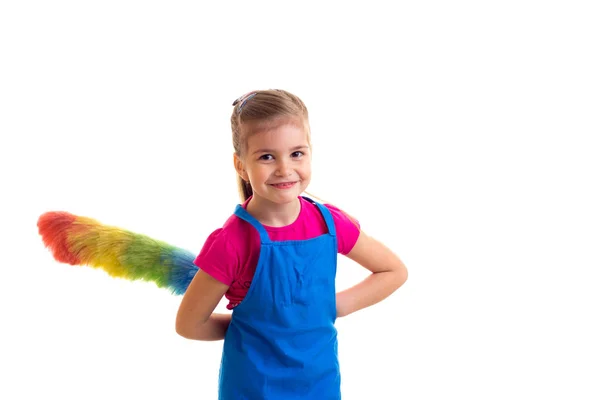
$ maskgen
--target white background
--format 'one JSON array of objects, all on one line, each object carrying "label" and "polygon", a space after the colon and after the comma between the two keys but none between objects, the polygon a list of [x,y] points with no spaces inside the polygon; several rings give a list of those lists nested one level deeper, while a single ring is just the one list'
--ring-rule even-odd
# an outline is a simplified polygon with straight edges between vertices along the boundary
[{"label": "white background", "polygon": [[[252,89],[284,88],[300,96],[310,109],[314,145],[314,176],[310,191],[358,217],[365,231],[383,241],[401,257],[409,269],[409,281],[385,302],[338,321],[344,399],[600,399],[600,358],[598,318],[599,238],[600,16],[589,1],[412,2],[393,5],[379,2],[311,3],[222,2],[162,1],[14,1],[0,5],[1,263],[0,397],[4,399],[215,399],[221,343],[189,342],[174,333],[174,318],[181,299],[151,285],[112,279],[101,271],[56,263],[42,244],[35,225],[40,213],[61,209],[161,239],[194,252],[231,213],[238,200],[232,162],[229,123],[232,100]],[[338,287],[353,285],[366,275],[361,268],[340,256]]]}]

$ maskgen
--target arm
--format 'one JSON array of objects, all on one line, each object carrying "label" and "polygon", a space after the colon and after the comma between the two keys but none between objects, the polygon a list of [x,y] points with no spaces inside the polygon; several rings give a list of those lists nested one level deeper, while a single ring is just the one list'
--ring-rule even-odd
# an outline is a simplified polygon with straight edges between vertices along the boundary
[{"label": "arm", "polygon": [[407,269],[401,260],[389,249],[378,241],[361,231],[354,247],[346,256],[372,272],[370,276],[358,284],[337,294],[337,309],[338,317],[342,317],[382,301],[400,287],[407,279]]},{"label": "arm", "polygon": [[224,339],[226,331],[231,320],[231,314],[220,314],[212,313],[228,289],[228,286],[217,280],[200,269],[194,277],[184,295],[177,314],[176,321],[176,332],[181,336],[188,339],[211,341]]}]

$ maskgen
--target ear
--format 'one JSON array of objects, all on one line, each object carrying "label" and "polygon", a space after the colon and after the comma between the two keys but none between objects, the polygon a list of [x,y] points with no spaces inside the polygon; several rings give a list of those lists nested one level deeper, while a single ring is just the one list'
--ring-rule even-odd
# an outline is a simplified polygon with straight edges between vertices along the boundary
[{"label": "ear", "polygon": [[248,180],[248,175],[244,167],[244,163],[238,155],[234,153],[233,158],[234,163],[234,167],[236,170],[238,174],[243,180],[247,182],[249,179]]}]

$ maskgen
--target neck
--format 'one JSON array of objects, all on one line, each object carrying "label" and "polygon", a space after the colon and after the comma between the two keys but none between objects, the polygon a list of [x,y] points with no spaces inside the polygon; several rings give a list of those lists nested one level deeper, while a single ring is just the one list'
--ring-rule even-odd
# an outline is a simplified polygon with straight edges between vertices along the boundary
[{"label": "neck", "polygon": [[300,212],[300,203],[299,199],[286,203],[281,204],[272,202],[268,200],[259,197],[253,196],[246,207],[247,211],[262,224],[267,226],[278,227],[290,225],[297,219]]}]

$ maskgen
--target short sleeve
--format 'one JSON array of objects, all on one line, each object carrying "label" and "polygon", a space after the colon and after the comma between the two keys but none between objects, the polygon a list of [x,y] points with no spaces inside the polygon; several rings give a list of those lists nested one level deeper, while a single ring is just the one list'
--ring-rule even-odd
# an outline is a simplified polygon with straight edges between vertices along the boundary
[{"label": "short sleeve", "polygon": [[345,255],[349,253],[355,245],[360,233],[360,226],[359,222],[335,206],[329,204],[325,204],[331,213],[334,221],[338,243],[338,253]]},{"label": "short sleeve", "polygon": [[196,266],[214,278],[227,285],[231,286],[235,279],[239,265],[238,260],[237,253],[231,249],[225,233],[222,228],[214,231],[206,240],[203,247],[194,262]]}]

